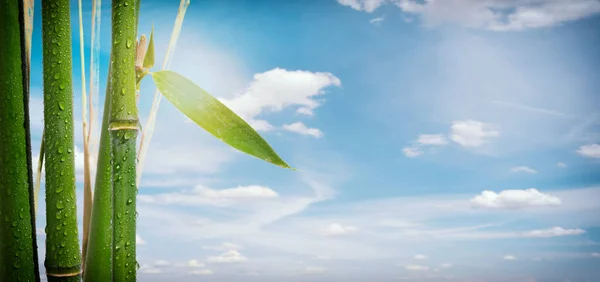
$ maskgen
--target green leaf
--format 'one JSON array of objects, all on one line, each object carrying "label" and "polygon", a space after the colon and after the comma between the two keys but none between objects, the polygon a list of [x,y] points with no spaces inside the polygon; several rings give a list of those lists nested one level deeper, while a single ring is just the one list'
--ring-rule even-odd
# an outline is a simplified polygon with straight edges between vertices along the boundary
[{"label": "green leaf", "polygon": [[188,79],[177,73],[170,71],[158,71],[151,74],[158,90],[177,108],[189,118],[211,134],[227,144],[243,152],[276,165],[286,168],[292,168],[282,160],[265,140],[247,123],[225,105],[201,88]]},{"label": "green leaf", "polygon": [[152,28],[151,32],[147,50],[144,58],[143,65],[144,68],[152,68],[154,65],[155,56],[154,47],[153,34],[154,30],[154,26],[152,26]]}]

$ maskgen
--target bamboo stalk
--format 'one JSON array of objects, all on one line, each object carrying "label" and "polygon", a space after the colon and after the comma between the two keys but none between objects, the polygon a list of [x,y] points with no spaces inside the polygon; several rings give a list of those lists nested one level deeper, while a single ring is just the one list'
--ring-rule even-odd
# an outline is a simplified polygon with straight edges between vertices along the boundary
[{"label": "bamboo stalk", "polygon": [[108,129],[108,119],[110,111],[110,98],[111,70],[109,65],[107,85],[102,120],[97,164],[97,170],[95,182],[90,228],[90,232],[84,269],[84,274],[83,281],[88,282],[99,281],[97,282],[112,281],[112,268],[113,258],[112,247],[113,239],[112,221],[113,217],[112,204],[112,184],[111,179],[112,175],[111,156],[110,137]]},{"label": "bamboo stalk", "polygon": [[135,71],[135,50],[137,19],[139,0],[132,4],[127,0],[112,0],[112,48],[111,73],[109,130],[110,134],[112,158],[113,208],[113,281],[136,281],[136,203],[137,187],[135,182],[136,176],[136,141],[139,124],[135,95],[136,82]]},{"label": "bamboo stalk", "polygon": [[92,192],[89,160],[90,154],[89,143],[87,125],[88,118],[87,113],[86,75],[85,74],[85,63],[84,40],[83,28],[82,7],[81,0],[78,0],[79,24],[80,59],[81,67],[82,112],[82,128],[83,144],[84,166],[84,196],[83,209],[82,254],[82,266],[85,262],[86,252],[87,248],[92,207]]},{"label": "bamboo stalk", "polygon": [[43,165],[44,155],[44,138],[44,131],[42,131],[42,135],[38,160],[38,163],[34,185],[34,207],[35,213],[37,216],[37,212],[39,203],[39,196],[41,188],[41,181]]},{"label": "bamboo stalk", "polygon": [[90,151],[95,151],[97,143],[97,139],[95,138],[94,131],[96,124],[96,112],[94,106],[98,104],[99,86],[99,61],[100,39],[101,13],[101,0],[92,0],[92,13],[91,36],[90,67],[90,79],[89,102],[89,125],[87,137]]},{"label": "bamboo stalk", "polygon": [[70,0],[58,0],[54,1],[44,0],[42,4],[42,41],[43,55],[44,109],[45,158],[46,222],[46,274],[49,281],[80,281],[81,255],[78,239],[75,187],[74,140],[74,129],[72,79],[70,4]]},{"label": "bamboo stalk", "polygon": [[18,281],[24,279],[28,281],[39,281],[39,273],[37,267],[37,248],[35,238],[33,196],[30,144],[28,106],[29,96],[28,59],[27,40],[25,34],[24,12],[23,2],[16,0],[0,0],[0,37],[5,45],[0,53],[0,111],[0,143],[2,147],[0,154],[0,181],[3,189],[0,193],[0,281]]},{"label": "bamboo stalk", "polygon": [[[137,165],[137,170],[136,185],[140,185],[143,168],[148,149],[153,135],[157,112],[161,101],[162,96],[157,88],[154,94],[154,96],[150,114],[141,134],[140,146],[138,156],[139,161]],[[180,33],[187,8],[190,4],[190,0],[181,0],[177,15],[165,57],[162,66],[162,70],[166,70],[170,68],[171,60],[174,53],[178,38]]]}]

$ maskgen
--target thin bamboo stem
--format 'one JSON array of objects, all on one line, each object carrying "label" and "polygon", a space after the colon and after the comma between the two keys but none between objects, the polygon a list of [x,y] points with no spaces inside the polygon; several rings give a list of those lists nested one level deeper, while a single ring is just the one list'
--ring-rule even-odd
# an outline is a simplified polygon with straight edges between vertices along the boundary
[{"label": "thin bamboo stem", "polygon": [[90,151],[95,151],[97,143],[97,140],[94,134],[94,130],[96,126],[96,113],[94,105],[98,105],[99,85],[99,61],[100,39],[101,15],[101,0],[92,0],[92,13],[91,36],[90,67],[89,111],[89,125],[87,137]]},{"label": "thin bamboo stem", "polygon": [[88,243],[86,258],[84,266],[84,275],[83,280],[86,282],[97,282],[112,281],[112,273],[113,255],[112,251],[113,235],[112,222],[113,218],[112,203],[112,184],[111,180],[112,174],[111,158],[110,135],[108,129],[110,106],[110,101],[111,69],[109,64],[108,78],[102,120],[97,165],[97,170],[95,182],[90,229],[90,235]]},{"label": "thin bamboo stem", "polygon": [[[156,117],[162,96],[157,88],[154,94],[154,96],[150,114],[141,134],[140,147],[138,153],[138,160],[137,168],[136,185],[139,186],[147,153],[153,134],[156,121]],[[168,70],[170,67],[172,57],[174,53],[178,38],[180,33],[187,8],[190,4],[190,0],[181,0],[173,29],[166,54],[162,66],[162,70]]]},{"label": "thin bamboo stem", "polygon": [[75,190],[74,135],[74,127],[72,81],[71,33],[70,18],[70,0],[45,1],[42,4],[42,37],[43,59],[45,155],[46,225],[46,255],[45,264],[48,281],[76,281],[80,280],[81,264],[81,254],[79,246]]},{"label": "thin bamboo stem", "polygon": [[80,59],[81,67],[81,80],[82,102],[82,128],[83,144],[84,166],[84,196],[83,209],[82,254],[82,264],[84,264],[85,260],[89,234],[89,230],[92,207],[92,192],[89,159],[90,155],[89,144],[87,125],[88,118],[87,113],[87,101],[86,86],[85,63],[84,41],[83,26],[82,7],[81,0],[78,0],[79,24]]},{"label": "thin bamboo stem", "polygon": [[136,141],[139,125],[138,113],[135,96],[136,83],[135,70],[135,48],[137,21],[140,0],[131,3],[127,0],[112,0],[112,42],[113,46],[111,64],[111,79],[109,128],[111,143],[112,160],[113,206],[113,281],[136,281],[136,203],[137,187],[135,182],[136,176]]}]

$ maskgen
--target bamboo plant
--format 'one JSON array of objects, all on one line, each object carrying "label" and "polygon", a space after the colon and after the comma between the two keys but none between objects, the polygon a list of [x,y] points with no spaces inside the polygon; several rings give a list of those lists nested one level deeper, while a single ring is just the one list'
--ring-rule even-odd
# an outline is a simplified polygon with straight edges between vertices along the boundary
[{"label": "bamboo plant", "polygon": [[36,231],[34,227],[35,218],[33,200],[33,195],[28,108],[29,91],[28,71],[28,52],[26,47],[24,18],[23,13],[23,2],[16,0],[1,0],[0,5],[0,36],[4,46],[0,52],[0,169],[0,225],[0,281],[39,281],[37,258]]},{"label": "bamboo plant", "polygon": [[[188,79],[178,73],[168,70],[189,0],[182,0],[162,70],[152,71],[154,64],[154,33],[152,29],[147,47],[145,36],[137,37],[138,17],[140,10],[140,0],[112,0],[111,51],[103,115],[99,141],[94,194],[91,199],[91,177],[87,165],[85,170],[86,200],[84,205],[83,256],[80,250],[76,217],[73,109],[70,7],[70,0],[46,1],[42,0],[42,32],[44,103],[44,128],[38,168],[38,178],[43,164],[46,171],[46,256],[44,264],[48,281],[123,281],[136,281],[136,198],[143,160],[151,137],[159,101],[155,96],[148,124],[147,139],[142,140],[139,152],[136,147],[140,125],[137,106],[140,81],[148,76],[153,80],[158,92],[189,118],[214,136],[236,149],[284,168],[290,168],[258,133],[225,105]],[[0,101],[10,101],[0,104],[0,143],[10,145],[0,152],[0,164],[14,169],[0,170],[1,184],[7,183],[5,191],[0,191],[0,281],[39,281],[34,222],[37,195],[33,190],[28,121],[28,93],[27,50],[24,46],[30,44],[24,31],[22,2],[31,0],[0,0],[0,40],[11,43],[6,52],[0,52]],[[90,88],[89,121],[85,111],[86,105],[85,74],[81,4],[79,0],[81,59],[84,154],[86,163],[90,152],[90,144],[94,144],[92,130],[85,125],[93,125],[93,92],[97,94],[98,79],[91,78]],[[94,11],[92,29],[92,43],[99,30],[99,17]],[[91,77],[97,76],[98,69],[92,57]],[[21,258],[15,259],[15,249]],[[11,269],[9,262],[17,262]],[[97,49],[92,49],[92,55],[97,54]]]},{"label": "bamboo plant", "polygon": [[79,281],[81,270],[81,256],[79,244],[77,224],[77,213],[75,197],[75,175],[74,130],[71,45],[70,0],[58,0],[56,1],[42,1],[42,38],[43,60],[44,102],[45,174],[46,228],[46,257],[45,261],[46,273],[49,281]]}]

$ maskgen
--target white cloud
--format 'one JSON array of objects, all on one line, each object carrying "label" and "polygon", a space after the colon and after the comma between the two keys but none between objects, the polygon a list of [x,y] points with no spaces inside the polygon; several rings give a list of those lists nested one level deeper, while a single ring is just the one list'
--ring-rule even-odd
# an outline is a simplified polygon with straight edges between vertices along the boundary
[{"label": "white cloud", "polygon": [[556,166],[562,168],[568,167],[567,166],[566,164],[562,162],[558,162],[557,164],[556,162]]},{"label": "white cloud", "polygon": [[146,243],[141,237],[139,234],[136,234],[136,245],[146,245]]},{"label": "white cloud", "polygon": [[417,260],[423,260],[427,259],[427,256],[420,254],[418,254],[413,257],[413,258]]},{"label": "white cloud", "polygon": [[592,253],[591,256],[594,257],[600,257],[600,253]]},{"label": "white cloud", "polygon": [[532,189],[520,190],[504,190],[499,193],[496,193],[492,191],[484,191],[479,195],[471,199],[470,202],[476,207],[498,209],[516,209],[532,207],[553,206],[561,206],[561,200],[557,197],[547,194],[539,192],[537,189],[531,188]]},{"label": "white cloud", "polygon": [[147,274],[159,274],[163,272],[161,268],[160,268],[145,264],[144,264],[140,266],[139,272]]},{"label": "white cloud", "polygon": [[341,86],[340,80],[331,73],[302,71],[290,71],[280,68],[276,68],[265,72],[254,75],[254,80],[246,90],[241,94],[229,99],[222,99],[222,102],[247,121],[258,130],[269,130],[273,128],[267,121],[255,119],[265,111],[280,111],[291,106],[299,106],[297,113],[311,115],[313,110],[321,105],[322,101],[316,100],[316,98],[325,94],[324,89],[330,86]]},{"label": "white cloud", "polygon": [[194,259],[188,261],[187,266],[193,268],[201,268],[205,267],[205,264],[198,261]]},{"label": "white cloud", "polygon": [[212,270],[208,269],[197,269],[189,272],[190,275],[211,275],[215,273]]},{"label": "white cloud", "polygon": [[208,258],[206,262],[213,263],[238,263],[247,261],[247,258],[237,251],[235,250],[230,250],[218,256],[213,256]]},{"label": "white cloud", "polygon": [[406,13],[420,15],[427,25],[433,25],[445,23],[455,23],[466,27],[501,31],[548,27],[567,22],[585,18],[600,12],[600,2],[593,0],[551,1],[545,0],[516,0],[512,1],[498,0],[482,1],[474,0],[438,1],[395,0],[396,5]]},{"label": "white cloud", "polygon": [[586,145],[581,145],[577,151],[577,153],[585,157],[594,158],[600,158],[600,144],[590,144]]},{"label": "white cloud", "polygon": [[443,135],[439,134],[423,134],[418,137],[417,142],[418,143],[422,145],[426,145],[437,146],[446,145],[447,143],[446,139]]},{"label": "white cloud", "polygon": [[238,250],[243,249],[243,247],[239,245],[232,243],[228,242],[224,242],[217,246],[205,246],[201,247],[204,249],[213,250]]},{"label": "white cloud", "polygon": [[415,147],[404,147],[402,150],[406,157],[412,158],[420,156],[422,153],[422,152],[419,148]]},{"label": "white cloud", "polygon": [[369,21],[371,24],[375,25],[379,25],[384,21],[384,17],[377,17],[379,18],[374,18]]},{"label": "white cloud", "polygon": [[471,120],[463,120],[461,121],[456,121],[452,122],[451,131],[450,135],[452,140],[462,146],[467,147],[479,147],[489,142],[489,138],[493,137],[497,137],[501,134],[499,131],[492,129],[490,125],[479,121]]},{"label": "white cloud", "polygon": [[430,268],[428,266],[418,265],[409,265],[405,266],[405,269],[411,271],[428,271]]},{"label": "white cloud", "polygon": [[171,265],[172,264],[168,261],[164,260],[158,260],[154,262],[154,266],[159,267],[166,267]]},{"label": "white cloud", "polygon": [[509,171],[516,173],[520,173],[520,172],[532,174],[536,174],[538,171],[534,169],[527,166],[517,166],[519,167],[514,167]]},{"label": "white cloud", "polygon": [[308,275],[322,274],[326,272],[326,269],[322,267],[308,266],[303,270],[303,274]]},{"label": "white cloud", "polygon": [[358,11],[364,11],[369,13],[372,12],[382,5],[387,1],[385,0],[337,0],[338,3],[342,5],[350,7]]},{"label": "white cloud", "polygon": [[232,188],[217,190],[202,186],[197,186],[193,189],[189,191],[148,195],[142,195],[138,196],[139,202],[171,205],[175,204],[186,205],[203,205],[228,206],[236,202],[254,200],[265,200],[280,197],[276,192],[267,187],[256,185],[240,186]]},{"label": "white cloud", "polygon": [[515,256],[511,255],[505,255],[503,258],[503,260],[516,260],[517,258]]},{"label": "white cloud", "polygon": [[308,135],[312,136],[316,138],[320,138],[323,136],[323,132],[320,130],[316,128],[311,128],[307,127],[304,123],[300,122],[295,122],[295,123],[283,125],[283,129],[288,131],[297,133],[303,135]]},{"label": "white cloud", "polygon": [[567,229],[560,227],[552,227],[552,228],[532,230],[529,231],[519,232],[510,231],[506,232],[483,232],[463,233],[449,234],[445,235],[449,238],[452,237],[456,238],[471,239],[497,239],[520,238],[546,238],[566,236],[573,236],[582,234],[586,232],[585,230],[577,228],[575,229]]},{"label": "white cloud", "polygon": [[448,263],[443,263],[439,266],[442,268],[448,268],[452,267],[452,264]]},{"label": "white cloud", "polygon": [[333,223],[326,228],[322,231],[322,234],[326,236],[339,236],[348,235],[354,233],[358,231],[358,228],[354,226],[345,226],[341,224],[337,223]]},{"label": "white cloud", "polygon": [[524,237],[542,238],[555,237],[564,236],[579,235],[585,233],[585,230],[579,229],[580,228],[574,229],[565,229],[561,227],[554,227],[552,228],[546,229],[536,230],[525,232],[521,235]]}]

